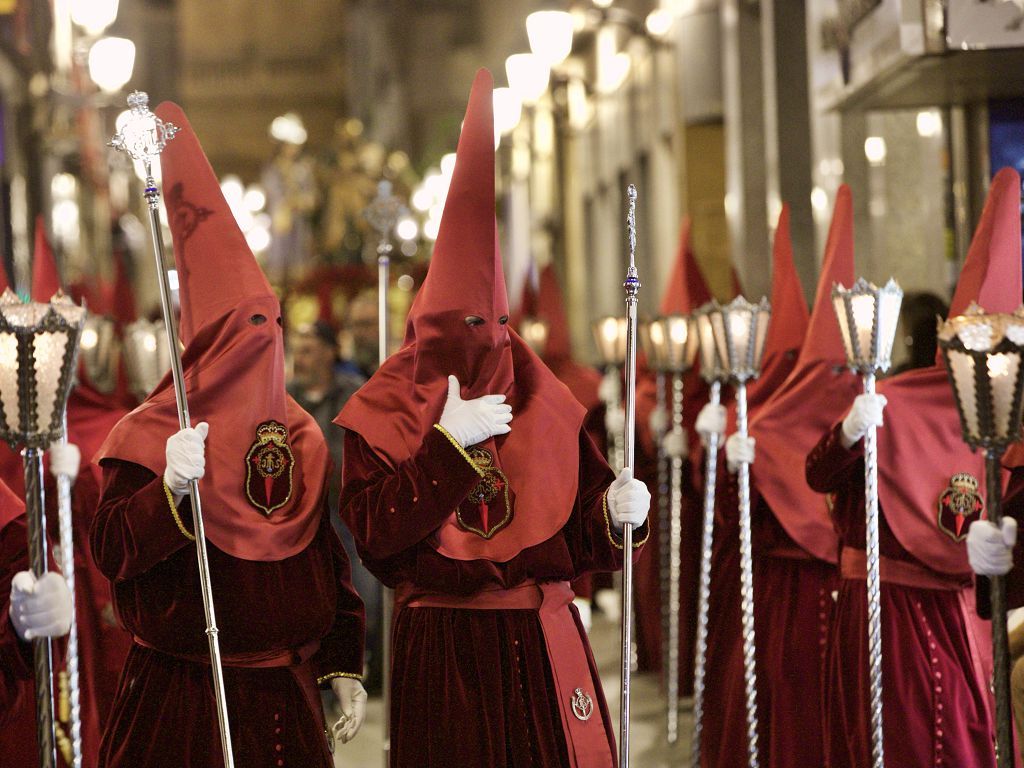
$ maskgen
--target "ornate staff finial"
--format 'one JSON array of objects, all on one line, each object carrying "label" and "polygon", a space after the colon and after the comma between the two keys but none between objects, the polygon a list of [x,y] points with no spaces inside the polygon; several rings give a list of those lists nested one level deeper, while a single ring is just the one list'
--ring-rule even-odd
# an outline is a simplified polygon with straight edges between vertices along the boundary
[{"label": "ornate staff finial", "polygon": [[635,296],[636,291],[641,287],[635,263],[635,254],[637,242],[635,209],[638,195],[635,184],[629,184],[627,188],[628,205],[627,226],[629,250],[629,263],[624,287]]},{"label": "ornate staff finial", "polygon": [[109,146],[126,153],[134,160],[149,164],[160,155],[169,140],[174,138],[179,128],[172,123],[163,121],[148,108],[149,98],[145,92],[135,90],[126,98],[131,114],[117,133],[110,139]]}]

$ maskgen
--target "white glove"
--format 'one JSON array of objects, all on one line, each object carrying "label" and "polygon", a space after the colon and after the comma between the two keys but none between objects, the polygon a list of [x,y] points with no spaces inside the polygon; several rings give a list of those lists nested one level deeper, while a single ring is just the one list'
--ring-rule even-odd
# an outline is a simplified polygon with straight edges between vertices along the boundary
[{"label": "white glove", "polygon": [[353,678],[339,677],[331,679],[331,686],[341,710],[341,715],[337,722],[332,726],[332,732],[335,740],[345,744],[352,740],[360,729],[365,717],[367,694],[360,681]]},{"label": "white glove", "polygon": [[487,395],[471,400],[463,400],[461,396],[461,386],[455,375],[449,375],[448,380],[448,396],[438,424],[455,438],[463,448],[481,443],[492,436],[510,433],[509,423],[512,419],[512,407],[504,403],[506,395]]},{"label": "white glove", "polygon": [[181,430],[167,439],[165,451],[166,466],[163,479],[171,493],[178,499],[185,496],[189,491],[189,481],[201,479],[205,473],[205,442],[209,429],[208,423],[202,421],[194,427]]},{"label": "white glove", "polygon": [[67,634],[71,626],[72,612],[72,597],[64,578],[57,572],[48,572],[38,579],[29,571],[21,571],[12,578],[9,613],[11,621],[19,637],[25,641],[43,637],[58,637]]},{"label": "white glove", "polygon": [[1013,565],[1013,550],[1017,536],[1017,521],[1011,516],[1002,517],[1002,525],[1001,529],[988,520],[977,520],[972,523],[966,541],[969,563],[976,574],[986,576],[1001,576],[1009,572]]},{"label": "white glove", "polygon": [[649,491],[644,483],[633,478],[632,468],[623,468],[610,486],[607,494],[608,510],[613,524],[618,532],[621,532],[625,524],[629,523],[635,528],[642,526],[647,518],[651,497]]},{"label": "white glove", "polygon": [[662,449],[666,456],[671,459],[685,459],[688,455],[688,442],[685,430],[680,428],[672,430],[665,434],[662,440]]},{"label": "white glove", "polygon": [[621,384],[620,375],[617,370],[612,370],[605,374],[600,383],[598,391],[598,395],[601,400],[606,403],[618,401],[621,397]]},{"label": "white glove", "polygon": [[621,406],[617,408],[607,408],[605,412],[605,425],[607,434],[612,435],[623,435],[625,428],[625,414],[624,410]]},{"label": "white glove", "polygon": [[883,410],[887,403],[886,396],[877,394],[861,394],[856,397],[848,413],[842,423],[842,441],[845,447],[850,448],[865,436],[870,426],[881,427],[883,424]]},{"label": "white glove", "polygon": [[725,448],[728,472],[735,474],[738,470],[741,463],[752,464],[755,458],[755,452],[756,440],[750,436],[744,437],[737,433],[733,433],[726,441]]},{"label": "white glove", "polygon": [[655,436],[663,436],[669,427],[669,423],[667,411],[662,407],[657,407],[652,410],[649,419],[649,426],[651,433]]},{"label": "white glove", "polygon": [[55,442],[50,445],[49,452],[49,466],[51,474],[55,477],[59,475],[67,475],[73,484],[76,479],[80,468],[81,455],[78,446],[71,443],[66,444],[59,442]]},{"label": "white glove", "polygon": [[726,428],[726,410],[724,406],[707,403],[700,411],[695,423],[695,429],[701,437],[702,442],[706,445],[711,434],[717,434],[721,441]]}]

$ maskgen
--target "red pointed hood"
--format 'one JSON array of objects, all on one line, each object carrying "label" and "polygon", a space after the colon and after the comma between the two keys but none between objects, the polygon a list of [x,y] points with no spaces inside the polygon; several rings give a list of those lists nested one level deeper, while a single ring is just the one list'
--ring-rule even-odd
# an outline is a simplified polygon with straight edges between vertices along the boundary
[{"label": "red pointed hood", "polygon": [[[825,432],[840,418],[860,389],[860,382],[845,369],[845,352],[831,301],[832,286],[837,282],[849,286],[854,282],[852,199],[848,186],[842,185],[838,191],[814,304],[798,359],[792,372],[751,419],[750,432],[758,442],[757,457],[752,469],[757,488],[791,538],[812,556],[831,562],[838,561],[838,541],[824,497],[807,487],[803,469],[807,455]],[[795,327],[785,329],[781,323],[779,328],[769,328],[784,337],[793,338]]]},{"label": "red pointed hood", "polygon": [[[933,367],[908,371],[878,383],[877,391],[888,398],[884,426],[879,431],[879,496],[882,510],[896,538],[913,555],[937,572],[967,577],[970,573],[964,541],[969,525],[962,525],[959,537],[938,526],[937,507],[954,474],[968,473],[978,480],[980,495],[985,492],[983,452],[973,453],[963,441],[957,407],[944,363],[940,361]],[[1021,179],[1015,171],[1006,167],[995,175],[951,304],[950,317],[963,312],[972,301],[992,313],[1011,313],[1020,306],[1022,293],[1020,207]],[[914,466],[913,477],[907,477],[907,466]]]},{"label": "red pointed hood", "polygon": [[601,376],[595,369],[579,364],[573,359],[568,321],[561,289],[554,267],[549,264],[541,272],[539,278],[539,291],[536,303],[536,316],[548,324],[548,338],[542,358],[558,379],[564,383],[588,412],[599,406],[598,388]]},{"label": "red pointed hood", "polygon": [[[480,444],[507,478],[511,508],[495,530],[483,508],[480,523],[493,534],[483,537],[454,512],[431,541],[439,552],[454,559],[508,561],[525,548],[546,540],[559,531],[570,515],[577,491],[579,433],[585,411],[507,324],[509,309],[497,237],[494,178],[493,83],[489,71],[479,70],[473,84],[457,150],[455,166],[428,274],[410,310],[404,344],[349,401],[334,423],[359,434],[392,467],[416,452],[441,414],[447,392],[447,375],[458,376],[465,399],[504,392],[516,418],[510,434]],[[467,325],[469,315],[483,321]]]},{"label": "red pointed hood", "polygon": [[62,286],[58,273],[55,258],[46,236],[44,221],[41,215],[36,217],[31,291],[32,299],[38,302],[48,302],[52,296],[61,290]]},{"label": "red pointed hood", "polygon": [[771,297],[771,317],[765,342],[761,375],[747,387],[748,408],[751,413],[773,395],[793,370],[806,333],[809,321],[808,309],[805,301],[801,284],[794,265],[789,220],[789,206],[784,205],[780,214],[774,240]]},{"label": "red pointed hood", "polygon": [[[280,306],[246,243],[223,196],[218,181],[183,111],[167,102],[156,109],[159,118],[180,128],[161,156],[163,180],[181,293],[181,337],[185,345],[183,364],[192,421],[209,421],[206,476],[200,483],[207,537],[219,548],[240,559],[272,562],[297,554],[309,544],[319,526],[322,498],[329,460],[324,439],[316,423],[285,393],[283,339]],[[120,459],[145,466],[158,475],[163,471],[165,439],[178,429],[174,390],[169,373],[148,398],[117,425],[100,451],[99,459]]]},{"label": "red pointed hood", "polygon": [[680,240],[676,260],[661,302],[660,311],[661,315],[674,314],[689,314],[714,298],[697,262],[691,246],[691,221],[688,216],[683,219],[680,230]]}]

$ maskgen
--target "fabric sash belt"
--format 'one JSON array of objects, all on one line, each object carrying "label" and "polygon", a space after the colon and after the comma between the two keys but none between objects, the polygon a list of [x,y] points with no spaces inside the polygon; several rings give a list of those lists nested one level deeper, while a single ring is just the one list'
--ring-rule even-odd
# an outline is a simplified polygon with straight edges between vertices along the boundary
[{"label": "fabric sash belt", "polygon": [[[912,588],[935,590],[960,591],[970,586],[970,582],[952,575],[940,574],[915,563],[880,556],[879,563],[881,582]],[[864,550],[844,547],[841,553],[840,575],[845,579],[866,580],[867,566],[866,554]]]},{"label": "fabric sash belt", "polygon": [[773,558],[797,560],[817,560],[813,556],[798,546],[779,546],[771,548],[763,556]]},{"label": "fabric sash belt", "polygon": [[[322,704],[319,691],[316,684],[316,677],[310,659],[320,648],[320,640],[313,640],[295,649],[285,649],[246,653],[222,654],[222,665],[227,668],[254,669],[287,668],[291,673],[305,700],[315,721],[324,723]],[[140,646],[164,655],[183,661],[209,666],[211,661],[207,654],[183,654],[156,647],[134,634],[133,641]],[[326,724],[322,729],[327,733]]]},{"label": "fabric sash belt", "polygon": [[613,768],[615,764],[598,697],[599,682],[592,673],[581,632],[569,608],[574,595],[568,582],[551,582],[540,584],[528,582],[511,589],[486,590],[469,596],[461,596],[423,592],[408,584],[400,585],[396,591],[396,610],[407,608],[440,608],[482,610],[532,610],[537,612],[542,629],[557,696],[561,721],[571,765],[575,768]]}]

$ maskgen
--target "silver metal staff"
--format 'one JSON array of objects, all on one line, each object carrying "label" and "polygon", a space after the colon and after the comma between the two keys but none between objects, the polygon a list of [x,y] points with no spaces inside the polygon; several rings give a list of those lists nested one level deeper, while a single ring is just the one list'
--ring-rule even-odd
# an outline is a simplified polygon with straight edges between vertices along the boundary
[{"label": "silver metal staff", "polygon": [[[389,313],[388,300],[390,257],[392,251],[391,234],[399,219],[406,211],[401,199],[392,193],[392,184],[383,179],[378,185],[377,196],[366,209],[364,216],[378,234],[377,256],[378,266],[378,364],[382,366],[389,355]],[[393,604],[393,590],[382,586],[381,653],[382,688],[384,714],[383,735],[383,763],[386,768],[390,765],[390,701],[391,631]]]},{"label": "silver metal staff", "polygon": [[[626,293],[626,320],[627,324],[625,366],[625,425],[623,441],[624,449],[623,468],[634,468],[635,437],[636,357],[638,291],[641,285],[635,264],[636,232],[635,210],[637,195],[636,187],[631,184],[627,187],[628,205],[627,224],[630,261],[623,287]],[[620,752],[620,768],[629,768],[630,692],[632,657],[633,566],[632,560],[633,544],[633,526],[625,522],[623,529],[621,669]]]},{"label": "silver metal staff", "polygon": [[[875,394],[875,371],[888,371],[903,292],[892,279],[881,289],[860,277],[849,291],[840,285],[834,285],[832,293],[833,306],[840,326],[849,368],[863,376],[864,394]],[[872,742],[872,765],[876,768],[884,768],[882,686],[882,640],[880,586],[877,429],[871,424],[864,437],[866,521],[866,538],[870,703]]]},{"label": "silver metal staff", "polygon": [[[69,476],[63,473],[57,475],[56,482],[58,497],[58,514],[61,561],[61,569],[72,596],[72,606],[71,623],[67,644],[67,667],[70,713],[70,739],[72,751],[72,768],[82,768],[81,703],[76,588],[75,577],[71,490],[72,482]],[[63,433],[60,442],[64,445],[68,445],[66,412],[65,410]]]},{"label": "silver metal staff", "polygon": [[[698,619],[695,655],[693,730],[691,745],[691,768],[700,768],[706,668],[706,662],[712,555],[714,535],[717,462],[719,447],[719,433],[713,432],[707,436],[700,572],[698,600]],[[695,320],[701,358],[701,375],[710,385],[710,404],[717,407],[721,401],[721,386],[726,374],[717,353],[709,312],[712,307],[706,306],[696,313]]]},{"label": "silver metal staff", "polygon": [[[147,93],[136,91],[127,96],[131,114],[119,132],[111,139],[110,146],[126,153],[134,160],[142,163],[146,176],[144,194],[149,213],[150,228],[159,286],[162,313],[165,325],[180,429],[191,427],[184,379],[177,322],[172,307],[170,283],[164,263],[165,253],[159,214],[160,192],[152,170],[166,145],[177,133],[177,126],[164,122],[149,109]],[[189,483],[189,495],[193,515],[201,591],[205,614],[223,759],[225,768],[234,768],[234,763],[217,626],[216,621],[199,488],[196,479]]]},{"label": "silver metal staff", "polygon": [[[759,376],[770,313],[770,306],[764,297],[756,306],[740,296],[727,305],[715,308],[711,313],[710,318],[718,352],[736,388],[737,416],[737,433],[744,438],[748,436],[747,382]],[[738,468],[738,487],[741,571],[741,596],[744,669],[747,727],[748,764],[750,768],[759,768],[756,657],[749,463],[741,462]]]}]

